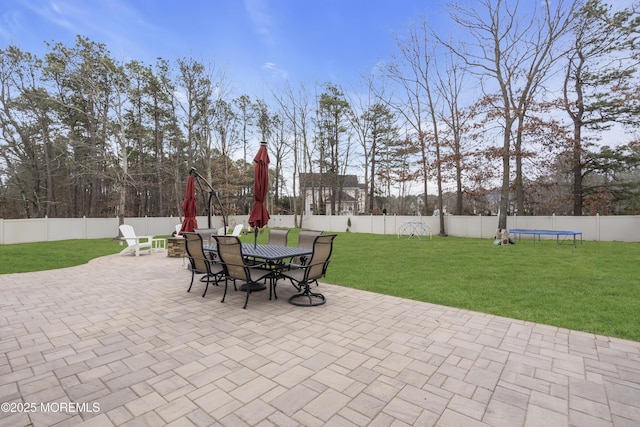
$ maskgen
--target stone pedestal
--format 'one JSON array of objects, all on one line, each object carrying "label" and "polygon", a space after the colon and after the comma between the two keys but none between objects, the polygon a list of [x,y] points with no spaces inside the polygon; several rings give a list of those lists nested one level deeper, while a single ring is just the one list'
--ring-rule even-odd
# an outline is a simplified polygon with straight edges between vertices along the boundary
[{"label": "stone pedestal", "polygon": [[185,246],[185,239],[182,237],[173,237],[168,239],[167,250],[167,257],[182,257],[186,255]]}]

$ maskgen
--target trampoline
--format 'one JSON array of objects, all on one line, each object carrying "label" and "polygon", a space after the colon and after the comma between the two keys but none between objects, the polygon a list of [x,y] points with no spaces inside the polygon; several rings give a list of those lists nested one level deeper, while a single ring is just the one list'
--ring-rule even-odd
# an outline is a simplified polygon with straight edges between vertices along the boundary
[{"label": "trampoline", "polygon": [[543,235],[555,236],[556,238],[557,244],[560,244],[560,238],[562,235],[563,240],[567,238],[573,237],[573,241],[574,247],[576,246],[577,236],[580,236],[580,241],[582,245],[582,232],[577,231],[559,230],[547,230],[525,229],[514,228],[512,229],[508,229],[509,233],[517,235],[520,240],[520,235],[533,235],[534,244],[537,236],[539,242]]}]

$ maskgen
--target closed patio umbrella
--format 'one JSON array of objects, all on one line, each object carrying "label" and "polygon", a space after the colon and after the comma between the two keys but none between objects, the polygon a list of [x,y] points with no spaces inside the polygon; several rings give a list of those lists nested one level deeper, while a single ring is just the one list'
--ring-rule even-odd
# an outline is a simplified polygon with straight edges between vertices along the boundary
[{"label": "closed patio umbrella", "polygon": [[251,210],[248,222],[250,226],[254,227],[254,247],[256,246],[258,229],[266,226],[270,218],[270,216],[265,204],[268,190],[269,181],[268,172],[269,158],[266,146],[267,142],[261,142],[259,150],[254,159],[254,203]]},{"label": "closed patio umbrella", "polygon": [[182,204],[182,209],[184,217],[180,233],[185,232],[191,232],[198,228],[196,216],[197,212],[197,207],[196,203],[194,179],[192,175],[189,175],[187,182],[186,189],[185,198]]}]

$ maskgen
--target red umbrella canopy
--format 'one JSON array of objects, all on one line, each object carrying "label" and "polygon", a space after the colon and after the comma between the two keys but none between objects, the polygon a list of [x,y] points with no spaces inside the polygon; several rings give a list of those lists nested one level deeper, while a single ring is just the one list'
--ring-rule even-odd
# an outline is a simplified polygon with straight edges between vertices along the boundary
[{"label": "red umbrella canopy", "polygon": [[261,142],[259,150],[254,159],[254,203],[251,210],[248,222],[253,227],[262,228],[269,222],[270,216],[265,205],[268,189],[269,181],[268,172],[269,158],[266,146],[266,142]]},{"label": "red umbrella canopy", "polygon": [[180,232],[191,232],[198,227],[196,218],[197,210],[194,179],[192,175],[189,175],[187,182],[186,189],[185,198],[182,204],[182,209],[184,218]]}]

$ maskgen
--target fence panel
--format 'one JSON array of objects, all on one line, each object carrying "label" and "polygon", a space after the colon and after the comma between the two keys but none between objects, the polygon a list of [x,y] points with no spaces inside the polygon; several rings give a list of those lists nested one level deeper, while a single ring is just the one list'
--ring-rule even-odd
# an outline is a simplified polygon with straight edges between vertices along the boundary
[{"label": "fence panel", "polygon": [[[118,218],[58,218],[0,219],[0,244],[9,244],[73,239],[114,238],[118,236]],[[591,240],[640,242],[640,216],[585,216],[577,217],[553,216],[528,217],[524,216],[506,218],[508,228],[542,229],[579,231],[583,233],[583,240]],[[349,228],[349,232],[395,235],[404,222],[423,222],[436,235],[440,233],[439,217],[403,216],[303,216],[303,228],[321,230],[328,232],[345,232]],[[445,231],[447,235],[472,238],[493,238],[499,218],[483,216],[445,216]],[[124,222],[133,226],[138,235],[170,235],[181,222],[179,217],[169,217],[155,218],[145,217],[143,218],[125,218]],[[294,217],[290,215],[275,215],[269,222],[269,227],[283,227],[290,228],[294,226]],[[229,227],[242,222],[248,228],[248,215],[229,216],[228,221]],[[208,224],[208,216],[197,216],[198,226],[205,229]],[[211,229],[222,227],[222,218],[213,216]]]},{"label": "fence panel", "polygon": [[640,216],[603,216],[598,218],[597,234],[592,240],[612,241],[640,242]]},{"label": "fence panel", "polygon": [[34,219],[7,219],[2,221],[3,229],[2,236],[4,241],[0,243],[23,243],[45,241],[47,240],[47,222],[46,218],[36,218]]}]

